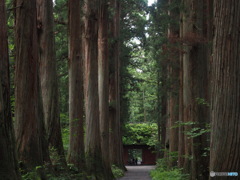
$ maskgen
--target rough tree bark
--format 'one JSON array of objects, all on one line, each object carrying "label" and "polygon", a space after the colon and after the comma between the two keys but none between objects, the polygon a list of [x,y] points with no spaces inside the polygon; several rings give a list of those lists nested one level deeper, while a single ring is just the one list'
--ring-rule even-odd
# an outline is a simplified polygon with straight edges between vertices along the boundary
[{"label": "rough tree bark", "polygon": [[119,62],[120,54],[120,45],[119,36],[120,32],[119,31],[120,25],[119,27],[120,19],[120,2],[115,0],[112,0],[110,4],[112,9],[114,9],[114,14],[112,20],[111,18],[110,27],[111,38],[113,39],[113,43],[111,45],[110,60],[110,64],[109,87],[109,101],[110,105],[109,109],[110,127],[110,139],[109,143],[110,153],[110,160],[112,164],[114,164],[123,169],[125,169],[123,161],[123,155],[122,157],[123,152],[122,141],[120,126],[120,105],[119,78],[119,74],[120,60]]},{"label": "rough tree bark", "polygon": [[[211,67],[212,68],[211,81],[211,118],[212,122],[211,129],[210,163],[210,171],[221,172],[239,172],[240,168],[240,125],[240,105],[239,101],[240,95],[240,59],[239,55],[240,49],[240,36],[239,32],[240,22],[240,1],[234,1],[214,0],[214,24],[215,28],[213,46],[213,59]],[[231,177],[218,177],[218,179],[235,179]]]},{"label": "rough tree bark", "polygon": [[[179,72],[179,52],[176,47],[177,47],[177,44],[175,40],[179,37],[179,28],[177,25],[179,15],[178,10],[179,9],[174,8],[168,12],[169,16],[171,17],[172,21],[169,25],[168,33],[169,45],[168,45],[171,50],[169,53],[168,60],[168,78],[170,85],[168,93],[169,93],[168,98],[168,110],[167,115],[168,113],[169,131],[169,154],[170,152],[169,159],[169,165],[172,166],[176,166],[177,164],[177,160],[172,153],[178,151],[178,128],[173,128],[178,120],[178,101],[179,75],[178,70]],[[170,7],[173,3],[177,3],[175,1],[171,0],[168,1]]]},{"label": "rough tree bark", "polygon": [[97,179],[107,179],[107,175],[104,173],[102,157],[101,146],[100,128],[99,115],[99,104],[98,81],[98,29],[99,17],[98,19],[99,11],[98,13],[99,7],[99,0],[88,0],[86,2],[85,22],[85,54],[86,64],[85,77],[86,99],[85,97],[86,104],[85,109],[86,107],[86,148],[85,146],[86,154],[86,160],[88,173],[93,176]]},{"label": "rough tree bark", "polygon": [[[182,52],[180,52],[179,63],[179,109],[178,107],[179,113],[178,120],[181,124],[184,121],[183,116],[183,56]],[[178,133],[179,133],[178,154],[178,166],[179,168],[183,168],[184,164],[184,157],[185,149],[184,132],[184,128],[183,126],[179,126]],[[180,14],[180,37],[182,37],[182,14]],[[182,51],[182,48],[179,50]]]},{"label": "rough tree bark", "polygon": [[104,169],[108,175],[108,179],[113,179],[113,174],[112,174],[110,161],[109,154],[109,106],[108,98],[109,96],[109,62],[108,37],[108,24],[109,20],[108,5],[108,1],[104,0],[100,0],[99,14],[98,45],[98,79],[99,101],[100,122],[101,144],[102,154],[104,165]]},{"label": "rough tree bark", "polygon": [[[195,133],[199,133],[201,129],[205,129],[208,122],[209,124],[209,109],[207,105],[208,99],[208,64],[209,56],[207,41],[207,19],[205,15],[206,4],[206,0],[184,0],[186,10],[183,14],[183,20],[182,37],[184,54],[183,52],[183,118],[185,123],[192,123],[192,125],[186,125],[184,128],[185,132],[190,132]],[[191,178],[192,179],[200,178],[208,176],[208,171],[207,166],[208,162],[207,158],[203,157],[204,149],[208,147],[207,138],[209,137],[205,134],[204,134],[193,137],[185,135],[184,142],[185,140],[185,154],[187,158],[185,158],[184,167],[187,172],[190,172]],[[193,132],[193,128],[199,128]]]},{"label": "rough tree bark", "polygon": [[77,167],[82,168],[85,166],[84,140],[84,129],[83,127],[84,123],[84,119],[83,117],[84,113],[83,109],[84,107],[83,76],[84,64],[82,44],[83,22],[82,18],[83,14],[82,10],[83,6],[83,0],[79,1],[80,0],[69,0],[69,108],[70,130],[70,143],[68,153],[68,162],[76,165]]},{"label": "rough tree bark", "polygon": [[9,66],[9,62],[8,49],[7,36],[6,17],[5,4],[5,0],[0,0],[0,38],[0,55],[1,59],[0,60],[0,157],[1,161],[0,166],[0,177],[3,179],[15,180],[20,179],[18,168],[17,156],[16,155],[15,139],[13,129],[10,100],[10,89]]},{"label": "rough tree bark", "polygon": [[[54,36],[54,30],[53,7],[53,2],[48,0],[37,0],[37,22],[39,45],[39,52],[40,55],[39,60],[39,67],[41,86],[43,103],[44,117],[45,126],[49,148],[54,148],[60,158],[60,162],[66,166],[66,163],[63,146],[62,139],[60,123],[59,99],[57,75],[56,66],[55,41]],[[53,163],[56,163],[53,159]]]},{"label": "rough tree bark", "polygon": [[44,125],[44,119],[40,86],[38,61],[39,57],[38,47],[37,30],[36,22],[37,18],[36,9],[36,0],[29,1],[27,0],[17,0],[16,5],[18,7],[16,10],[16,57],[15,80],[15,111],[16,133],[16,137],[17,149],[19,154],[19,158],[28,168],[33,168],[39,165],[43,165],[44,161],[50,161]]}]

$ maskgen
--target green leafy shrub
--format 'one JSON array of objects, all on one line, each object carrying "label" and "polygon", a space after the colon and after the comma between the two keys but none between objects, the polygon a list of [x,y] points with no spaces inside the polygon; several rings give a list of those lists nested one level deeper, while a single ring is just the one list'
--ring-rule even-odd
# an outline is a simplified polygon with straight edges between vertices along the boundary
[{"label": "green leafy shrub", "polygon": [[111,170],[112,168],[112,172],[114,176],[116,179],[121,177],[124,176],[124,171],[121,169],[114,165],[113,164]]},{"label": "green leafy shrub", "polygon": [[127,145],[136,144],[154,146],[157,142],[157,124],[155,123],[140,123],[134,124],[136,123],[132,123],[130,124],[126,124],[124,128],[123,143],[123,144]]},{"label": "green leafy shrub", "polygon": [[25,180],[40,180],[41,179],[37,173],[36,171],[32,171],[34,172],[29,172],[25,174],[22,174],[22,179]]},{"label": "green leafy shrub", "polygon": [[63,146],[66,153],[69,147],[69,136],[70,132],[69,131],[69,127],[64,127],[66,128],[62,128],[62,136]]},{"label": "green leafy shrub", "polygon": [[157,168],[151,171],[150,174],[152,178],[152,180],[184,180],[188,179],[188,175],[187,174],[183,174],[181,169],[180,169],[176,167],[168,169],[170,168],[168,168],[166,159],[159,159],[157,162]]}]

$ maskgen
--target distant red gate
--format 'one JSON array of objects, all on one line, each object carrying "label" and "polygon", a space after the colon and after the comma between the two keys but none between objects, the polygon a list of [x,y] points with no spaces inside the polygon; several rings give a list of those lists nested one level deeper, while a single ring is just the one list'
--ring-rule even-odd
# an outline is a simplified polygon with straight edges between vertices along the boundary
[{"label": "distant red gate", "polygon": [[124,155],[124,163],[125,165],[129,165],[129,150],[134,149],[141,149],[142,151],[142,160],[141,165],[155,165],[156,163],[156,153],[154,152],[154,148],[150,147],[152,146],[144,145],[123,145]]}]

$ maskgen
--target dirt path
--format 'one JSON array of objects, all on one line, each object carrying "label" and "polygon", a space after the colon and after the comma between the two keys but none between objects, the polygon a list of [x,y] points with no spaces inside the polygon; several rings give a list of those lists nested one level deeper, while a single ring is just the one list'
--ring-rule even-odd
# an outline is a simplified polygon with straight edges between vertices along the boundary
[{"label": "dirt path", "polygon": [[150,173],[150,170],[155,168],[155,166],[126,166],[126,167],[128,171],[124,174],[126,175],[118,180],[151,180],[149,173]]}]

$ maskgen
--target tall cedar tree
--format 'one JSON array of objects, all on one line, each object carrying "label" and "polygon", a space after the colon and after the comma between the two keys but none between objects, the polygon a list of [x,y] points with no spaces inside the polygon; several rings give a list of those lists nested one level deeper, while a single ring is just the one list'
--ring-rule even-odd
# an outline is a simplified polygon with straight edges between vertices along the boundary
[{"label": "tall cedar tree", "polygon": [[[168,69],[167,67],[168,75],[168,80],[170,81],[170,85],[169,89],[167,114],[169,114],[168,119],[169,128],[175,126],[177,121],[178,121],[178,91],[177,93],[178,87],[178,79],[179,75],[178,73],[179,67],[178,62],[179,64],[179,51],[174,49],[177,45],[176,43],[172,42],[172,39],[180,37],[179,36],[179,26],[176,25],[179,17],[179,12],[177,8],[168,11],[169,16],[172,20],[173,21],[169,24],[168,35],[169,44],[168,45],[170,49],[172,49],[171,53],[169,53],[168,60]],[[171,153],[179,151],[178,150],[178,128],[170,128],[169,131],[169,148],[170,156],[169,163],[172,167],[173,166],[177,165],[177,161],[175,161],[175,158],[171,156]],[[173,3],[177,3],[175,1],[171,0],[168,1],[170,7]]]},{"label": "tall cedar tree", "polygon": [[84,167],[84,161],[85,157],[84,150],[84,129],[83,127],[84,121],[83,117],[84,113],[83,109],[84,105],[84,97],[83,82],[84,58],[83,60],[84,54],[82,44],[83,22],[82,17],[83,15],[82,10],[83,4],[83,0],[79,1],[80,0],[69,0],[68,12],[69,14],[69,109],[70,131],[70,143],[68,153],[68,162],[73,164],[80,168],[80,169]]},{"label": "tall cedar tree", "polygon": [[[178,120],[179,122],[183,122],[183,56],[180,52],[179,61],[179,93],[179,106],[178,111],[179,109]],[[178,133],[179,136],[178,141],[178,167],[181,168],[184,166],[184,162],[185,158],[184,159],[185,151],[184,126],[179,126]],[[183,25],[182,20],[183,14],[180,10],[180,14],[179,35],[181,37],[183,37]],[[181,46],[180,51],[183,51],[183,47],[182,48]]]},{"label": "tall cedar tree", "polygon": [[111,171],[111,167],[109,155],[109,104],[108,100],[109,96],[109,65],[108,61],[109,61],[108,55],[109,57],[108,42],[108,25],[109,17],[108,1],[106,0],[100,0],[99,18],[98,37],[98,80],[99,102],[100,123],[101,143],[101,147],[104,166],[104,169],[108,175],[108,179],[113,179],[113,175]]},{"label": "tall cedar tree", "polygon": [[54,149],[57,153],[60,158],[60,162],[66,165],[61,132],[60,122],[59,101],[58,84],[56,66],[55,42],[54,33],[53,5],[53,2],[48,0],[37,0],[37,23],[39,44],[40,56],[39,62],[40,76],[42,94],[44,115],[44,119],[47,136],[48,144],[49,142],[49,147]]},{"label": "tall cedar tree", "polygon": [[[183,43],[182,64],[183,80],[182,87],[183,89],[182,93],[183,107],[182,112],[184,123],[194,123],[191,125],[184,126],[184,132],[191,132],[193,128],[204,129],[206,128],[205,124],[209,123],[209,109],[206,102],[208,102],[208,68],[209,54],[208,50],[209,48],[207,43],[208,31],[207,27],[208,19],[205,11],[207,6],[206,1],[185,0],[184,3],[186,9],[183,13],[181,39]],[[185,170],[190,173],[192,179],[197,179],[203,177],[208,178],[208,171],[207,167],[209,159],[203,156],[205,150],[208,146],[208,134],[203,134],[195,137],[189,137],[189,135],[185,135],[184,140],[185,148],[185,155],[190,158],[185,158],[184,165]]]},{"label": "tall cedar tree", "polygon": [[123,154],[120,129],[120,104],[119,79],[120,53],[120,43],[119,39],[120,35],[120,2],[116,0],[112,0],[110,4],[110,8],[114,10],[113,16],[110,22],[110,38],[113,39],[113,40],[110,46],[110,63],[109,86],[109,100],[110,106],[109,110],[110,126],[110,139],[109,143],[110,153],[110,159],[111,163],[116,165],[121,168],[124,169],[123,158],[122,154]]},{"label": "tall cedar tree", "polygon": [[17,144],[17,148],[19,155],[19,159],[28,167],[32,168],[41,165],[43,165],[44,161],[50,161],[44,125],[44,119],[40,85],[38,61],[39,57],[37,31],[37,27],[36,0],[17,0],[16,3],[17,8],[16,11],[16,54],[15,89],[15,96],[16,100],[15,105],[16,138]]},{"label": "tall cedar tree", "polygon": [[[214,32],[213,51],[213,58],[211,67],[212,69],[212,78],[211,101],[211,118],[212,122],[211,129],[210,163],[210,171],[221,172],[239,172],[240,168],[240,125],[240,105],[239,101],[240,95],[240,59],[239,55],[240,49],[240,36],[239,32],[240,22],[240,1],[236,1],[214,0],[214,24],[215,28]],[[218,177],[218,179],[234,179],[230,177]]]},{"label": "tall cedar tree", "polygon": [[9,179],[13,180],[20,179],[19,175],[16,155],[15,142],[11,113],[10,96],[10,89],[9,66],[9,62],[8,49],[7,36],[6,17],[5,4],[5,0],[0,0],[0,28],[1,26],[0,33],[0,71],[0,157],[1,161],[0,166],[0,177],[3,179]]},{"label": "tall cedar tree", "polygon": [[86,0],[85,25],[84,43],[85,45],[85,58],[86,62],[85,77],[86,99],[85,97],[86,106],[85,104],[86,112],[86,148],[85,146],[86,154],[86,161],[88,173],[90,175],[97,179],[106,179],[108,175],[104,175],[104,171],[103,164],[101,149],[100,125],[99,118],[99,104],[98,81],[98,30],[99,0]]}]

